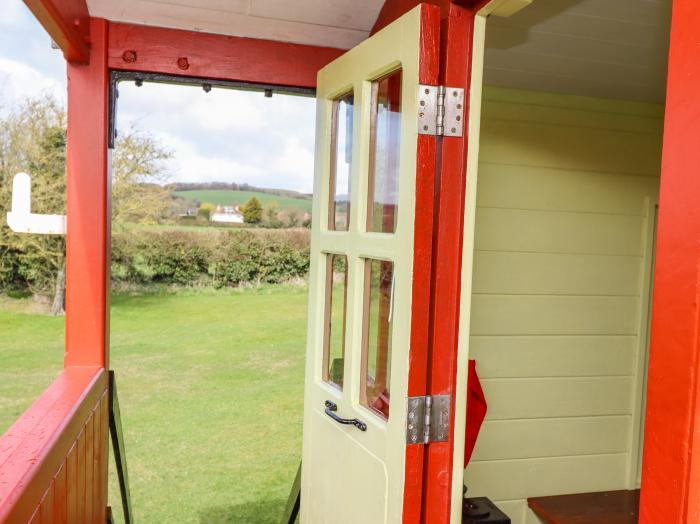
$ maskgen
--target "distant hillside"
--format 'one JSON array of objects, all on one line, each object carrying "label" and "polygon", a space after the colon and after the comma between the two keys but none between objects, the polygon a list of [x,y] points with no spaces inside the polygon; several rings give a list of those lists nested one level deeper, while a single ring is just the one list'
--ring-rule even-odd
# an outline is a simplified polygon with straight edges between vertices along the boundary
[{"label": "distant hillside", "polygon": [[[278,209],[293,208],[299,209],[303,212],[311,212],[312,202],[310,197],[304,196],[300,193],[295,193],[301,196],[298,197],[283,196],[260,191],[220,189],[199,189],[183,190],[173,190],[173,194],[190,201],[207,202],[220,205],[241,205],[246,203],[254,195],[264,207],[268,202],[273,201],[277,203]],[[293,194],[295,192],[287,192]]]},{"label": "distant hillside", "polygon": [[210,190],[222,190],[243,191],[264,193],[284,197],[306,199],[311,199],[311,195],[291,190],[272,188],[260,188],[244,183],[208,182],[210,183],[175,183],[170,186],[175,191]]}]

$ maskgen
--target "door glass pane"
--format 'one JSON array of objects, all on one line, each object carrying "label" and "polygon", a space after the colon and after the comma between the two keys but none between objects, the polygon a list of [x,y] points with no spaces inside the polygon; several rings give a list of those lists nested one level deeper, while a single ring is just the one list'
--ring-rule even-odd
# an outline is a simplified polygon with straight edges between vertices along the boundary
[{"label": "door glass pane", "polygon": [[328,226],[330,230],[348,231],[350,203],[350,180],[352,153],[353,116],[354,97],[353,92],[333,101],[331,144],[331,165],[329,219]]},{"label": "door glass pane", "polygon": [[365,288],[361,396],[361,403],[388,419],[389,413],[391,348],[392,338],[393,276],[394,267],[392,262],[377,260],[367,260],[365,271]]},{"label": "door glass pane", "polygon": [[345,326],[346,316],[347,284],[348,275],[347,268],[347,257],[343,255],[329,254],[327,260],[325,320],[324,349],[323,380],[333,384],[342,389],[343,385],[345,342]]},{"label": "door glass pane", "polygon": [[398,207],[399,153],[401,109],[400,105],[401,93],[401,71],[399,70],[373,83],[372,89],[371,136],[368,199],[367,231],[391,233],[395,232]]}]

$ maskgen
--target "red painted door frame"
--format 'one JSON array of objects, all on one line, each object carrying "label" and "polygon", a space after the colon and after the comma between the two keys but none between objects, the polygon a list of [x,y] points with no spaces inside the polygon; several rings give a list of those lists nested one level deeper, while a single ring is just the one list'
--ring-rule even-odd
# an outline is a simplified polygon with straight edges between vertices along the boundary
[{"label": "red painted door frame", "polygon": [[658,221],[651,338],[640,511],[640,523],[695,523],[700,521],[700,404],[700,238],[700,44],[700,3],[696,0],[674,0],[673,5]]},{"label": "red painted door frame", "polygon": [[490,0],[483,0],[472,6],[449,4],[443,24],[440,84],[465,90],[465,112],[463,136],[459,138],[443,138],[439,147],[438,175],[436,188],[437,200],[434,259],[431,352],[429,374],[429,395],[450,395],[452,399],[451,428],[448,442],[427,445],[424,490],[423,522],[431,524],[449,524],[451,514],[455,415],[458,342],[459,330],[464,207],[465,203],[468,145],[469,97],[471,82],[474,21],[476,13]]},{"label": "red painted door frame", "polygon": [[[422,370],[425,374],[427,395],[451,395],[453,411],[455,407],[461,283],[461,267],[468,139],[467,129],[471,75],[474,20],[476,13],[491,0],[429,0],[425,2],[437,6],[441,15],[440,69],[438,83],[450,87],[463,88],[465,93],[465,123],[463,137],[438,139],[438,153],[435,171],[435,204],[431,288],[431,313],[429,335],[429,352],[427,370]],[[424,446],[421,466],[423,471],[422,494],[411,492],[413,500],[406,499],[404,510],[404,522],[415,522],[416,508],[420,508],[421,514],[420,522],[430,524],[449,524],[451,515],[455,412],[450,414],[452,423],[448,441]],[[386,0],[372,31],[376,32],[418,4],[420,0]],[[406,492],[408,497],[411,480],[407,469]],[[419,364],[411,373],[418,373]],[[417,363],[412,360],[412,368]]]},{"label": "red painted door frame", "polygon": [[[426,396],[428,389],[426,370],[428,366],[430,340],[431,304],[431,280],[434,236],[435,202],[434,194],[435,188],[437,153],[437,138],[429,135],[417,135],[416,194],[414,229],[411,336],[410,341],[410,363],[408,377],[408,396]],[[438,81],[440,56],[440,11],[433,6],[423,5],[421,11],[419,83],[429,85],[436,85]],[[406,445],[406,463],[404,487],[404,503],[402,520],[406,524],[419,524],[422,517],[425,446],[421,444]]]}]

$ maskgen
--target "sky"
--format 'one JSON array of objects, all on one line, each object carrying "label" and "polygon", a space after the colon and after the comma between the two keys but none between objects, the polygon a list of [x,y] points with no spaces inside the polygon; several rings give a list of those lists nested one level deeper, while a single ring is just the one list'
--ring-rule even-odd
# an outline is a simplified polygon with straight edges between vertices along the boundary
[{"label": "sky", "polygon": [[[174,158],[165,166],[172,182],[230,182],[247,183],[258,187],[281,188],[311,193],[313,184],[314,137],[314,98],[274,94],[272,98],[265,98],[263,94],[213,88],[208,94],[200,88],[145,83],[140,89],[130,82],[120,84],[117,117],[118,130],[125,130],[133,126],[152,135],[164,147],[174,153]],[[6,111],[26,97],[50,93],[65,103],[66,97],[65,62],[60,51],[52,49],[49,38],[21,0],[0,0],[0,111]]]}]

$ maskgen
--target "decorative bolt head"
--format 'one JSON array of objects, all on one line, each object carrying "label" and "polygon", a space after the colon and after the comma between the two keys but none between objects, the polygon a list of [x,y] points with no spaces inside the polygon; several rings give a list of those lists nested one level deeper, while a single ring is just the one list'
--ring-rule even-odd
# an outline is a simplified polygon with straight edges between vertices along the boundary
[{"label": "decorative bolt head", "polygon": [[177,63],[178,67],[182,70],[186,70],[189,69],[190,65],[187,57],[182,57],[178,58]]},{"label": "decorative bolt head", "polygon": [[130,50],[128,50],[123,52],[122,58],[124,62],[129,63],[133,63],[137,61],[137,55],[136,51]]}]

